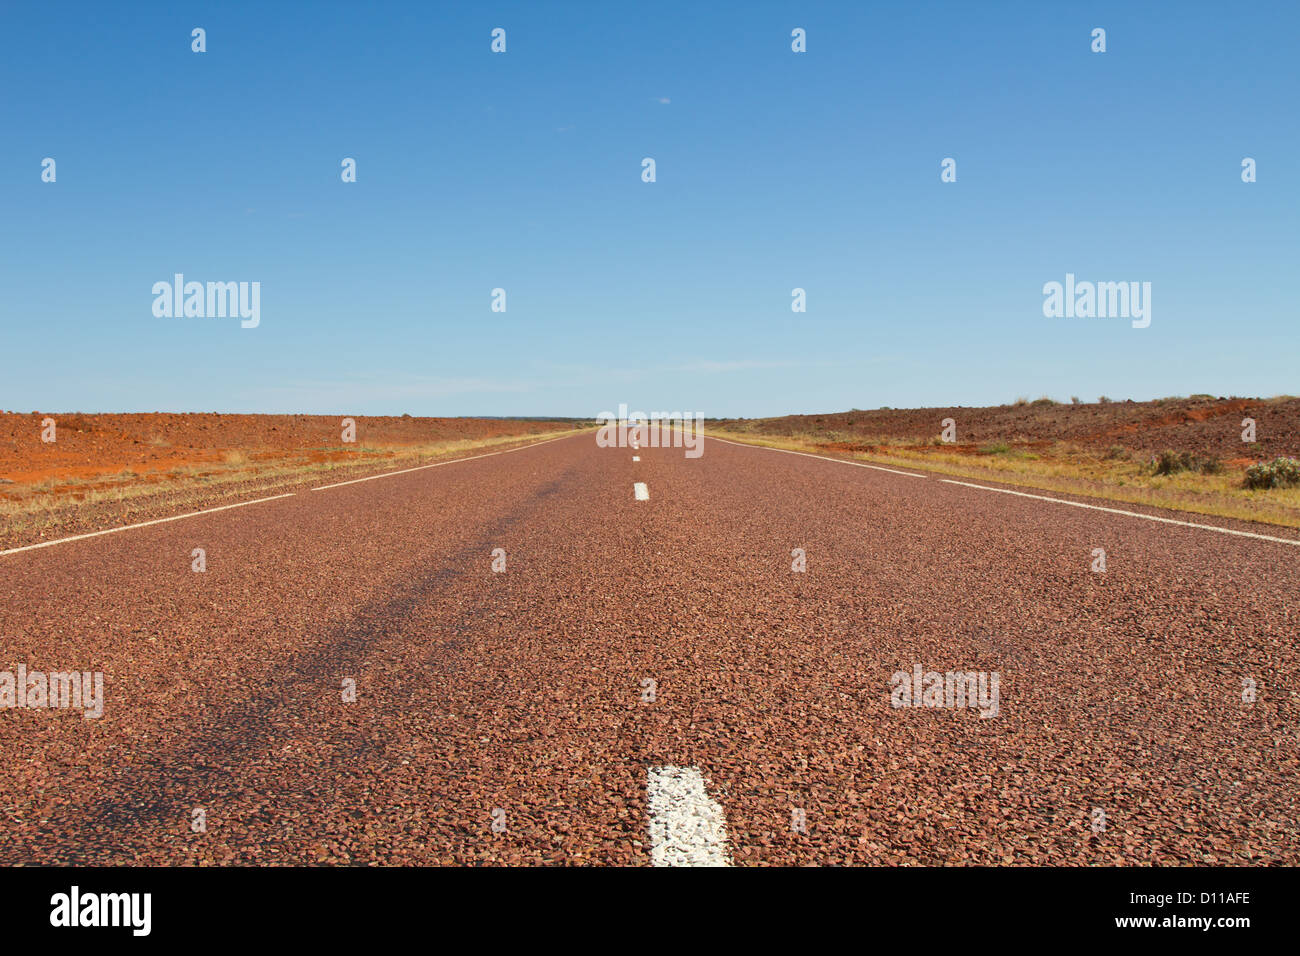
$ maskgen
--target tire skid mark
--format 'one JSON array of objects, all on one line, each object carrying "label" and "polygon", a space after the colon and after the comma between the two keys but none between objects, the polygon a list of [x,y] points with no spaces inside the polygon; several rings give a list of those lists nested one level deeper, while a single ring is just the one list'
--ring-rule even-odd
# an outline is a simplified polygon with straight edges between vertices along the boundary
[{"label": "tire skid mark", "polygon": [[[430,574],[416,574],[391,598],[366,604],[347,622],[331,630],[323,647],[274,664],[266,676],[266,689],[253,697],[227,706],[214,715],[201,717],[189,737],[191,745],[164,756],[155,754],[101,784],[102,795],[90,804],[68,805],[60,809],[78,825],[64,825],[51,813],[37,832],[37,844],[43,856],[57,856],[63,863],[90,858],[102,863],[105,852],[114,860],[129,854],[130,836],[145,828],[182,824],[195,802],[219,803],[224,797],[246,791],[239,778],[248,756],[269,750],[293,730],[293,717],[302,711],[299,701],[319,702],[341,675],[359,672],[378,647],[408,642],[411,637],[391,622],[407,620],[415,610],[440,593],[444,584],[457,578],[501,536],[533,516],[539,505],[556,494],[573,474],[572,467],[531,494],[526,504],[494,523]],[[459,636],[442,644],[428,659],[431,668],[446,668],[464,646],[463,636],[485,607],[476,604],[464,607],[445,625],[448,632]],[[0,829],[0,861],[30,858],[32,846],[21,834]],[[337,760],[346,763],[377,751],[376,743],[360,736]],[[427,704],[427,672],[407,675],[403,681],[408,699],[416,700],[416,683],[424,680],[421,699]],[[64,834],[78,834],[75,842],[68,842]],[[289,742],[301,741],[298,733]]]}]

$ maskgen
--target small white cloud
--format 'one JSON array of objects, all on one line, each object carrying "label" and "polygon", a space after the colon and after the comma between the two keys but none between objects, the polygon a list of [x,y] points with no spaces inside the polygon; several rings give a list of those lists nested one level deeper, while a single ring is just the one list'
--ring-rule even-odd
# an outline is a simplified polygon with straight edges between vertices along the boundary
[{"label": "small white cloud", "polygon": [[657,102],[663,105],[667,105],[671,103],[671,99],[667,97],[658,97]]}]

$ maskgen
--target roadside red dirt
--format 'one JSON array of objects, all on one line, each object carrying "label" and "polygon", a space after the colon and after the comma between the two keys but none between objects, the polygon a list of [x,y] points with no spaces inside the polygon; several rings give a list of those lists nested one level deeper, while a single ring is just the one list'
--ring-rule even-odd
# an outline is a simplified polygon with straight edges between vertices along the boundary
[{"label": "roadside red dirt", "polygon": [[[252,467],[345,461],[368,449],[368,459],[386,457],[378,449],[395,455],[402,450],[440,442],[534,435],[568,427],[567,423],[467,418],[355,417],[356,443],[343,443],[340,416],[196,414],[77,414],[0,412],[0,482],[0,498],[11,498],[40,483],[47,494],[79,496],[102,485],[118,484],[125,471],[135,484],[158,483],[177,470],[248,463]],[[42,442],[43,423],[47,417],[55,420],[55,442]]]},{"label": "roadside red dirt", "polygon": [[[1300,398],[1255,399],[1206,397],[1137,402],[1064,404],[1037,402],[1005,406],[859,410],[819,415],[800,415],[754,420],[727,420],[717,423],[722,428],[769,436],[823,438],[828,449],[850,452],[880,451],[872,440],[913,441],[921,450],[941,434],[943,418],[953,418],[957,428],[957,444],[944,447],[946,452],[975,454],[982,443],[1007,442],[1023,449],[1045,448],[1056,443],[1071,443],[1083,449],[1104,452],[1117,445],[1127,451],[1154,455],[1166,449],[1245,464],[1274,457],[1300,455]],[[1255,419],[1257,442],[1249,444],[1242,442],[1242,420]]]}]

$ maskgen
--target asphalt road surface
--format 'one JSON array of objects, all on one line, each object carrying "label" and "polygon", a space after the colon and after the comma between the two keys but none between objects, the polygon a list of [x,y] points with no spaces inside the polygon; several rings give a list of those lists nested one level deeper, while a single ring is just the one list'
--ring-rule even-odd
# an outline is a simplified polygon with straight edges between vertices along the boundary
[{"label": "asphalt road surface", "polygon": [[[37,706],[0,710],[0,863],[549,863],[553,864],[1300,863],[1297,546],[1295,533],[1124,506],[1089,508],[910,473],[706,440],[698,460],[677,449],[600,448],[589,434],[0,555],[0,670],[103,672],[103,716]],[[920,694],[900,707],[898,673],[978,675],[983,704]]]}]

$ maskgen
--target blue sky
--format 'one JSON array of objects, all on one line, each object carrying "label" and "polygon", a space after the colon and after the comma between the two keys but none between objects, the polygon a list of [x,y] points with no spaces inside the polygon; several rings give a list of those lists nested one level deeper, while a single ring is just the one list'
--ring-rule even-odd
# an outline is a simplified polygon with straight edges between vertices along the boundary
[{"label": "blue sky", "polygon": [[[1262,396],[1299,391],[1300,315],[1293,285],[1300,261],[1299,4],[1095,3],[529,3],[9,4],[0,9],[0,222],[0,337],[5,353],[0,408],[25,411],[191,411],[451,415],[593,415],[616,406],[750,416],[863,408],[996,404],[1023,396],[1145,398],[1197,392]],[[1126,319],[1045,319],[1042,286],[1069,273],[1095,281],[1151,281],[1151,327],[1134,330]],[[154,317],[152,286],[180,271],[188,280],[261,282],[261,321]],[[1092,28],[1107,29],[1107,53],[1090,52]],[[490,52],[492,28],[507,30],[507,53]],[[357,159],[357,183],[340,181],[342,158]],[[792,288],[807,290],[807,313],[790,311]],[[207,53],[191,52],[192,28],[207,30]],[[957,182],[939,181],[944,157],[957,160]],[[657,182],[641,182],[642,157],[656,159]],[[807,53],[790,51],[793,28],[807,30]],[[1257,160],[1258,182],[1240,181],[1245,156]],[[42,158],[56,159],[57,182],[41,182]],[[506,289],[507,312],[489,310],[496,287]]]}]

